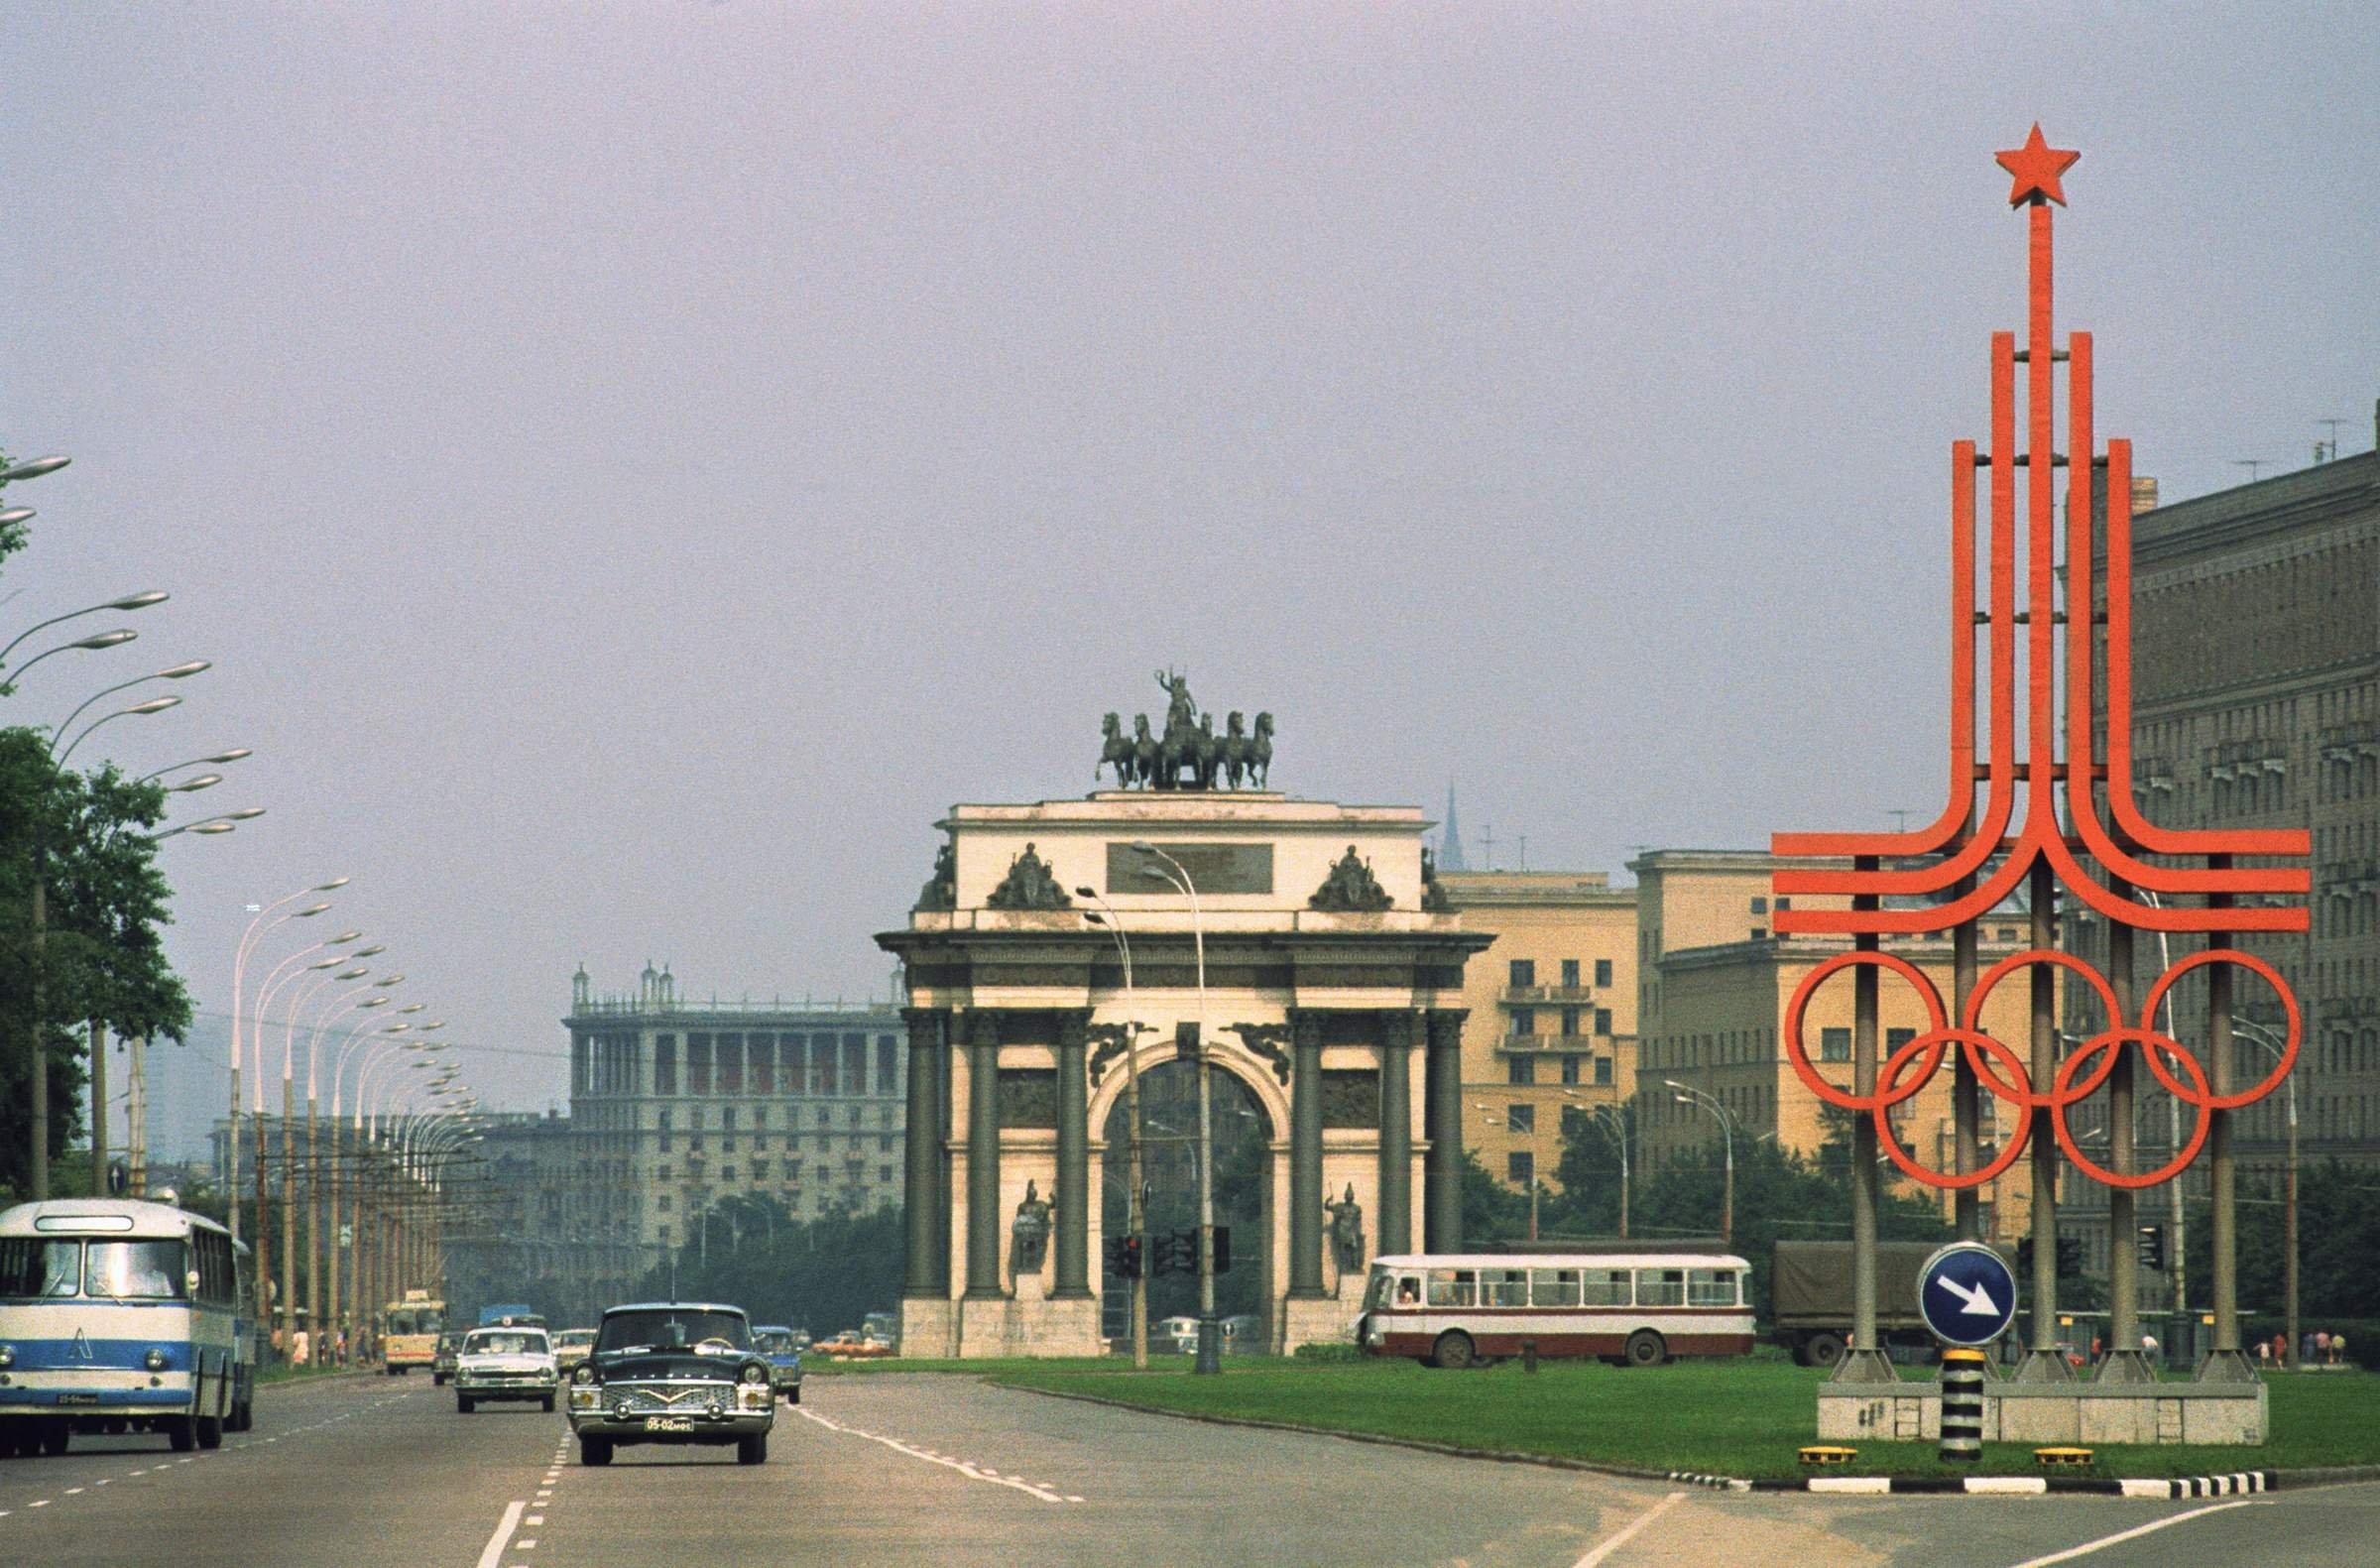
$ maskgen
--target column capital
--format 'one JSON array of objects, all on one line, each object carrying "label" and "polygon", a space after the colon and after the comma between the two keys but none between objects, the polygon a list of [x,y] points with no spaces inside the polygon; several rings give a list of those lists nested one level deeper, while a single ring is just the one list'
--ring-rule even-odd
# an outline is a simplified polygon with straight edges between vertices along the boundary
[{"label": "column capital", "polygon": [[1301,1050],[1320,1048],[1322,1041],[1322,1013],[1312,1009],[1292,1009],[1288,1015],[1293,1045]]},{"label": "column capital", "polygon": [[1425,1017],[1429,1047],[1434,1050],[1459,1048],[1461,1028],[1468,1016],[1468,1009],[1434,1009],[1427,1010]]},{"label": "column capital", "polygon": [[1079,1050],[1087,1046],[1090,1013],[1089,1009],[1063,1009],[1055,1011],[1058,1047]]},{"label": "column capital", "polygon": [[967,1037],[971,1048],[997,1048],[1000,1042],[1000,1014],[994,1010],[977,1008],[969,1010],[967,1017]]}]

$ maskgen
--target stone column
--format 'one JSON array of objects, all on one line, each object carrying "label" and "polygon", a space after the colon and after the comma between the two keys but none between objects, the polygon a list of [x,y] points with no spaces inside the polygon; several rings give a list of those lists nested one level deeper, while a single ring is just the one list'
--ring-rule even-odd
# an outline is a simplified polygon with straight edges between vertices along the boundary
[{"label": "stone column", "polygon": [[1410,1057],[1415,1019],[1410,1011],[1400,1010],[1379,1014],[1380,1049],[1379,1097],[1380,1101],[1377,1253],[1392,1256],[1409,1253],[1412,1245],[1411,1207]]},{"label": "stone column", "polygon": [[908,1037],[905,1119],[904,1221],[904,1297],[935,1296],[936,1255],[935,1221],[939,1200],[940,1161],[937,1141],[938,1121],[933,1075],[937,1059],[936,1043],[944,1016],[934,1010],[913,1008],[902,1010]]},{"label": "stone column", "polygon": [[1434,1009],[1427,1012],[1425,1130],[1431,1141],[1425,1174],[1424,1250],[1433,1253],[1459,1252],[1462,1247],[1462,1186],[1463,1160],[1461,1029],[1466,1010]]},{"label": "stone column", "polygon": [[952,1287],[954,1168],[950,1146],[955,1138],[954,1067],[957,1048],[955,1021],[947,1014],[933,1045],[933,1117],[936,1169],[933,1188],[935,1261],[934,1283],[937,1293],[947,1297]]},{"label": "stone column", "polygon": [[1293,1061],[1288,1208],[1289,1266],[1288,1295],[1293,1298],[1319,1298],[1323,1296],[1321,1258],[1322,1165],[1321,1015],[1308,1009],[1291,1013]]},{"label": "stone column", "polygon": [[1056,1251],[1053,1298],[1090,1298],[1088,1265],[1089,1211],[1095,1200],[1088,1153],[1086,1037],[1089,1019],[1088,1010],[1066,1010],[1058,1013],[1056,1059],[1057,1174],[1054,1201],[1056,1209]]},{"label": "stone column", "polygon": [[1005,1294],[1001,1284],[999,1116],[998,1091],[999,1018],[989,1010],[975,1009],[969,1015],[970,1099],[967,1136],[969,1225],[967,1239],[967,1298],[996,1299]]}]

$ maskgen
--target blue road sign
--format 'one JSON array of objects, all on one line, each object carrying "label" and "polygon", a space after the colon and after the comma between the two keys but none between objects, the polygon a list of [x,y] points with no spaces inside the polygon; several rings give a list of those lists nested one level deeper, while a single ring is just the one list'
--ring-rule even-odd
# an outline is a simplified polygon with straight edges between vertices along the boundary
[{"label": "blue road sign", "polygon": [[1997,1253],[1979,1243],[1964,1242],[1945,1246],[1928,1260],[1918,1275],[1918,1308],[1929,1328],[1943,1343],[1975,1348],[1990,1344],[2010,1329],[2016,1310],[2016,1281],[2011,1267]]}]

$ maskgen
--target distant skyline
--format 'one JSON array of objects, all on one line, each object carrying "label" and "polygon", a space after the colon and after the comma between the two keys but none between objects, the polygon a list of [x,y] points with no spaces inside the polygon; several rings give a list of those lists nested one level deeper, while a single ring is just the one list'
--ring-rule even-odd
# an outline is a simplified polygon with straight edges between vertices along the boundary
[{"label": "distant skyline", "polygon": [[31,546],[0,571],[8,628],[138,588],[170,589],[129,648],[49,661],[6,705],[5,721],[51,724],[98,686],[190,657],[215,661],[172,713],[110,726],[109,753],[136,773],[233,745],[257,751],[175,816],[264,805],[237,833],[163,847],[178,893],[169,949],[205,1014],[224,1015],[246,907],[344,873],[337,914],[382,940],[495,1106],[563,1098],[561,1016],[579,963],[607,990],[665,959],[693,995],[883,995],[890,968],[870,937],[906,917],[952,802],[1065,797],[1091,789],[1100,714],[1163,709],[1150,670],[1185,666],[1202,705],[1276,713],[1275,784],[1303,796],[1433,805],[1455,780],[1472,864],[1527,835],[1529,865],[1623,872],[1629,844],[1760,847],[1774,828],[1876,826],[1939,797],[1948,444],[1982,432],[1985,340],[2021,313],[2024,234],[1993,157],[2032,126],[2081,153],[2059,214],[2060,327],[2095,333],[2099,419],[2174,501],[2306,464],[2318,439],[2368,450],[2379,389],[2380,39],[2356,6],[1247,5],[1228,9],[628,5],[231,4],[200,8],[14,5],[0,152],[10,221],[0,233],[0,446],[75,462],[10,497],[40,509]]}]

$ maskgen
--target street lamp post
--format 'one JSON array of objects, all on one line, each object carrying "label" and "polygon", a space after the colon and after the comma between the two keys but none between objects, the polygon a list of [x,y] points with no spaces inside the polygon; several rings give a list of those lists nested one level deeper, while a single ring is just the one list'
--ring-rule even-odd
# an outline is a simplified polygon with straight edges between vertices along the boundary
[{"label": "street lamp post", "polygon": [[1734,1172],[1732,1160],[1732,1116],[1721,1101],[1706,1092],[1690,1088],[1674,1080],[1664,1079],[1665,1085],[1675,1091],[1677,1103],[1702,1106],[1711,1111],[1721,1124],[1725,1141],[1725,1168],[1721,1222],[1721,1239],[1724,1245],[1731,1243],[1732,1198],[1734,1187]]},{"label": "street lamp post", "polygon": [[1203,943],[1203,919],[1193,878],[1175,859],[1145,840],[1133,841],[1130,849],[1163,864],[1140,866],[1141,876],[1169,883],[1183,892],[1191,905],[1197,996],[1196,1069],[1198,1098],[1199,1231],[1197,1254],[1200,1319],[1193,1374],[1212,1375],[1221,1373],[1214,1263],[1214,1192],[1212,1150],[1212,1095],[1208,1059],[1206,979]]},{"label": "street lamp post", "polygon": [[[1618,1238],[1624,1241],[1629,1238],[1630,1167],[1629,1146],[1624,1111],[1620,1107],[1606,1103],[1589,1108],[1591,1124],[1605,1131],[1612,1141],[1617,1152],[1619,1168]],[[1604,1120],[1606,1116],[1611,1120],[1607,1123]]]},{"label": "street lamp post", "polygon": [[1100,912],[1085,912],[1087,922],[1106,925],[1116,941],[1122,957],[1127,1019],[1124,1025],[1126,1044],[1129,1188],[1128,1197],[1128,1233],[1138,1240],[1141,1264],[1130,1280],[1131,1342],[1134,1370],[1147,1370],[1146,1219],[1143,1209],[1143,1167],[1141,1112],[1136,1048],[1137,1015],[1129,938],[1116,911],[1094,888],[1085,885],[1075,891],[1098,905]]},{"label": "street lamp post", "polygon": [[[2284,1238],[2284,1273],[2285,1343],[2282,1365],[2289,1370],[2298,1369],[2300,1322],[2300,1136],[2294,1072],[2285,1079],[2286,1151]],[[2244,1030],[2251,1041],[2272,1054],[2279,1063],[2283,1058],[2283,1046],[2270,1037],[2272,1032],[2266,1025],[2235,1018],[2231,1022],[2235,1031]]]},{"label": "street lamp post", "polygon": [[276,911],[312,894],[333,891],[347,884],[350,879],[344,876],[302,889],[261,907],[246,928],[235,951],[231,1017],[232,1030],[225,1167],[226,1192],[232,1197],[228,1207],[228,1227],[232,1240],[239,1241],[240,1219],[238,1200],[241,1065],[242,1001],[247,960],[263,932],[288,920],[317,915],[328,908],[327,903],[274,917]]}]

